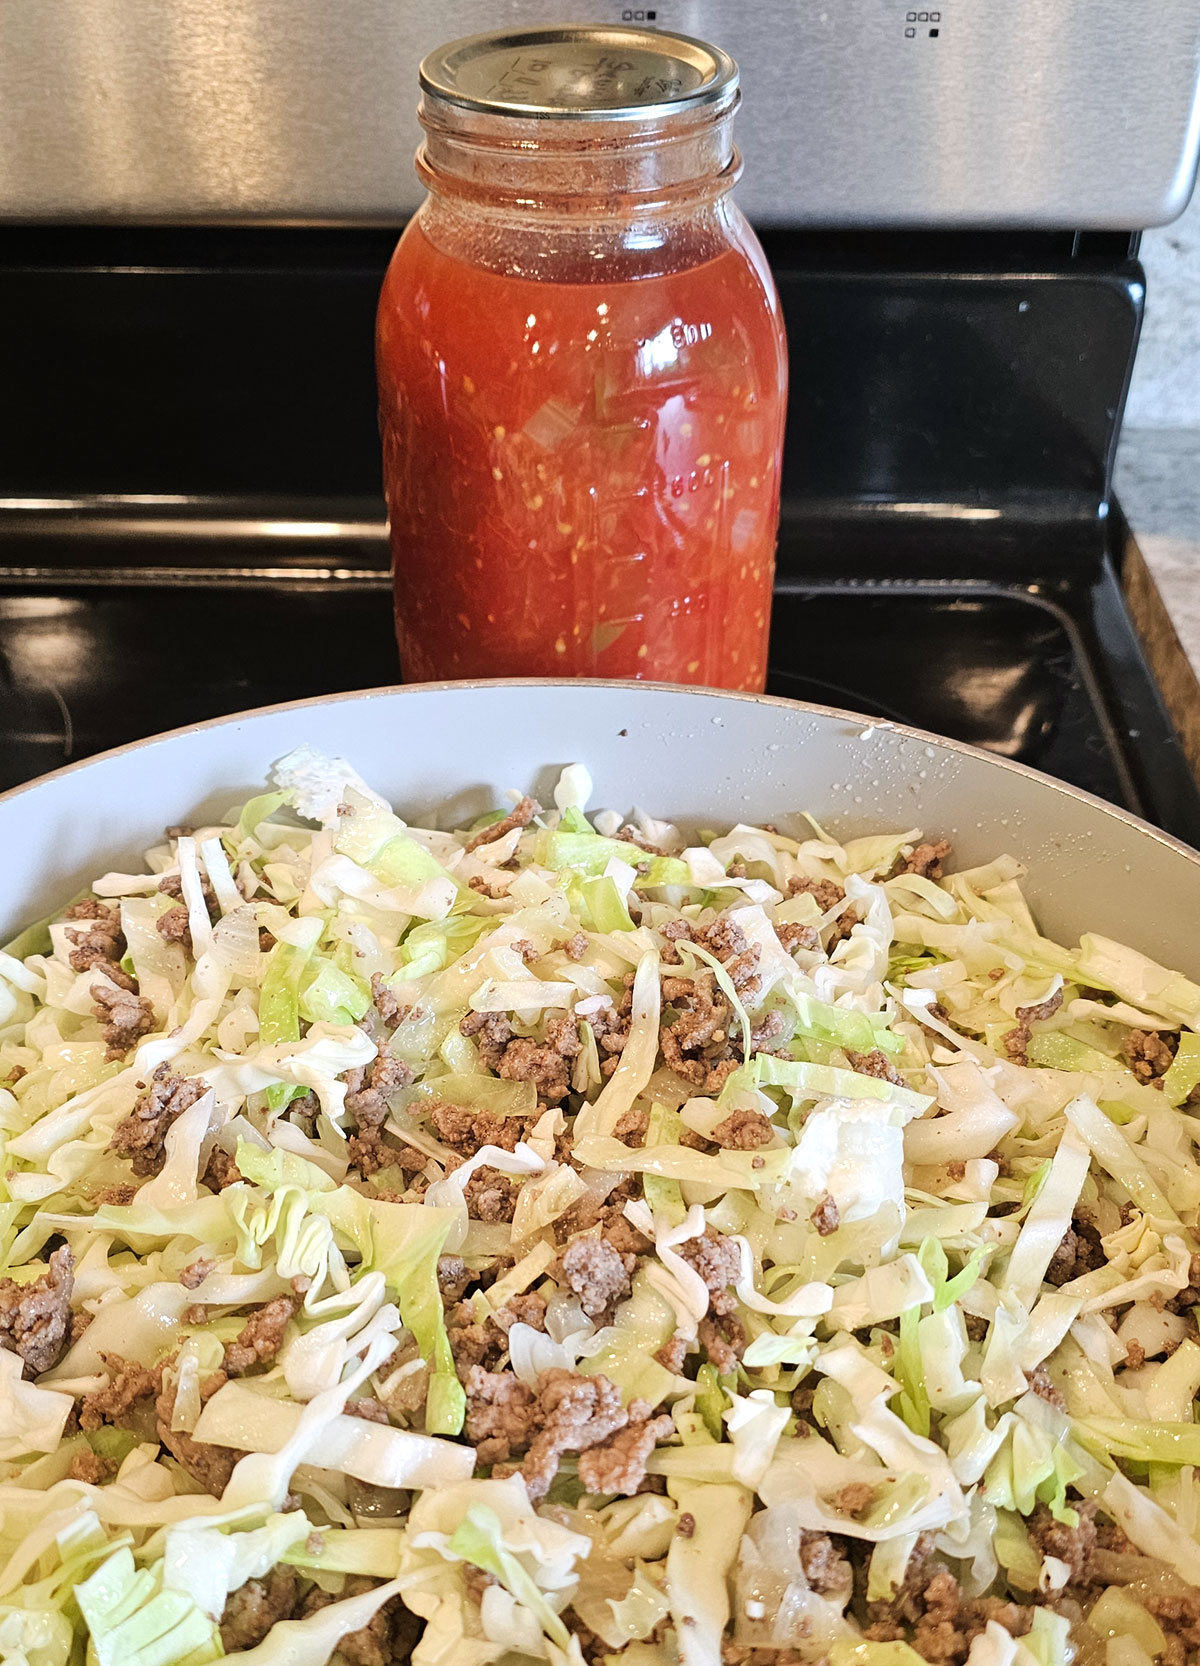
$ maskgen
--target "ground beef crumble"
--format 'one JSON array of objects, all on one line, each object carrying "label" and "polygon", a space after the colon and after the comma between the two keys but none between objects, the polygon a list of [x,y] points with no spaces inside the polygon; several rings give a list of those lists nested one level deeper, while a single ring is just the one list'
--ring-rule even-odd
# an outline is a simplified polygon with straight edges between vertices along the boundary
[{"label": "ground beef crumble", "polygon": [[125,987],[113,988],[111,984],[97,983],[91,986],[94,1015],[101,1024],[103,1038],[106,1044],[106,1059],[113,1061],[124,1057],[136,1041],[153,1030],[156,1023],[155,1013],[149,999]]},{"label": "ground beef crumble", "polygon": [[756,969],[762,953],[757,945],[750,945],[740,925],[728,916],[721,915],[695,938],[722,963],[739,995],[748,1000],[758,993],[762,983]]},{"label": "ground beef crumble", "polygon": [[391,1160],[391,1154],[383,1139],[383,1127],[390,1113],[389,1096],[412,1084],[415,1074],[408,1064],[392,1055],[387,1042],[381,1042],[375,1058],[365,1067],[355,1067],[346,1073],[346,1109],[357,1125],[349,1140],[349,1159],[362,1176],[368,1177]]},{"label": "ground beef crumble", "polygon": [[[177,871],[163,876],[158,886],[158,892],[183,902],[183,887],[181,874]],[[201,895],[211,921],[215,921],[219,916],[220,910],[215,893],[207,876],[201,875]]]},{"label": "ground beef crumble", "polygon": [[641,1107],[634,1106],[623,1112],[612,1130],[613,1136],[631,1148],[642,1148],[649,1125],[649,1112]]},{"label": "ground beef crumble", "polygon": [[643,1401],[632,1401],[630,1407],[630,1420],[627,1426],[600,1444],[582,1452],[579,1459],[578,1471],[580,1480],[589,1493],[605,1495],[632,1496],[640,1490],[646,1474],[646,1462],[657,1442],[671,1438],[675,1431],[673,1419],[667,1414],[651,1418],[649,1405]]},{"label": "ground beef crumble", "polygon": [[747,1150],[769,1145],[774,1137],[774,1130],[769,1118],[759,1111],[747,1109],[735,1110],[712,1130],[712,1138],[719,1146],[730,1149]]},{"label": "ground beef crumble", "polygon": [[498,841],[513,829],[526,827],[541,810],[540,803],[528,796],[523,796],[509,814],[481,829],[469,838],[464,847],[465,852],[470,853],[481,846]]},{"label": "ground beef crumble", "polygon": [[1130,1031],[1123,1048],[1124,1055],[1132,1072],[1140,1082],[1150,1083],[1160,1080],[1172,1064],[1178,1045],[1178,1036],[1172,1032],[1134,1030]]},{"label": "ground beef crumble", "polygon": [[282,1563],[272,1568],[264,1577],[251,1579],[229,1595],[219,1621],[221,1640],[226,1653],[248,1650],[262,1642],[276,1621],[293,1617],[299,1597],[299,1579],[294,1569]]},{"label": "ground beef crumble", "polygon": [[905,1641],[932,1666],[964,1666],[972,1641],[994,1619],[1013,1636],[1022,1636],[1029,1630],[1035,1609],[999,1598],[966,1599],[957,1580],[947,1568],[929,1564],[933,1537],[924,1534],[913,1553],[900,1591],[890,1601],[867,1604],[870,1621],[863,1634],[868,1641]]},{"label": "ground beef crumble", "polygon": [[660,1026],[660,1044],[664,1059],[677,1074],[694,1086],[698,1094],[709,1096],[717,1094],[740,1062],[740,1052],[734,1046],[730,1031],[733,1011],[709,970],[691,979],[668,977],[662,980],[662,1000],[677,1016]]},{"label": "ground beef crumble", "polygon": [[1070,1570],[1069,1583],[1075,1585],[1087,1582],[1090,1559],[1097,1542],[1097,1529],[1094,1521],[1095,1505],[1078,1499],[1073,1505],[1079,1521],[1074,1527],[1056,1520],[1044,1505],[1039,1505],[1026,1524],[1031,1539],[1042,1557],[1051,1556],[1065,1562]]},{"label": "ground beef crumble", "polygon": [[447,1313],[447,1336],[458,1376],[465,1384],[472,1369],[478,1367],[490,1372],[501,1360],[507,1349],[507,1333],[512,1323],[519,1321],[544,1330],[545,1300],[532,1292],[514,1298],[497,1312],[481,1323],[472,1302],[461,1302]]},{"label": "ground beef crumble", "polygon": [[[535,1432],[521,1468],[530,1496],[535,1500],[545,1496],[556,1474],[563,1454],[584,1453],[602,1444],[632,1421],[644,1421],[649,1409],[644,1402],[635,1402],[628,1413],[621,1403],[619,1389],[604,1375],[582,1376],[559,1368],[540,1374],[534,1421]],[[636,1419],[632,1415],[636,1408],[642,1415]]]},{"label": "ground beef crumble", "polygon": [[273,1360],[281,1345],[288,1325],[297,1305],[291,1296],[279,1296],[261,1307],[252,1314],[234,1341],[227,1344],[224,1352],[223,1369],[228,1376],[241,1376],[254,1366]]},{"label": "ground beef crumble", "polygon": [[1029,1390],[1043,1400],[1061,1410],[1066,1410],[1066,1401],[1051,1377],[1048,1370],[1043,1363],[1026,1373]]},{"label": "ground beef crumble", "polygon": [[211,1258],[202,1257],[184,1267],[179,1276],[179,1281],[187,1290],[194,1290],[201,1285],[218,1264],[216,1260]]},{"label": "ground beef crumble", "polygon": [[473,1276],[460,1256],[449,1254],[440,1256],[437,1265],[437,1275],[439,1290],[444,1304],[451,1305],[461,1300],[463,1295]]},{"label": "ground beef crumble", "polygon": [[156,929],[166,942],[179,943],[190,958],[193,951],[189,912],[185,905],[177,904],[159,916],[156,922]]},{"label": "ground beef crumble", "polygon": [[[811,894],[823,914],[845,900],[846,893],[843,887],[829,879],[813,880],[803,875],[789,880],[788,895]],[[855,925],[859,923],[859,916],[852,907],[842,911],[828,929],[828,947],[830,951],[842,940],[849,937]],[[812,934],[813,938],[819,940],[815,927],[809,926],[801,929]]]},{"label": "ground beef crumble", "polygon": [[1189,1283],[1185,1288],[1177,1292],[1165,1305],[1168,1311],[1185,1316],[1190,1314],[1193,1308],[1200,1306],[1200,1254],[1193,1253],[1190,1260],[1189,1271]]},{"label": "ground beef crumble", "polygon": [[463,1192],[469,1218],[492,1224],[513,1221],[520,1188],[506,1173],[490,1166],[483,1166],[472,1173],[465,1186]]},{"label": "ground beef crumble", "polygon": [[95,1432],[106,1424],[116,1424],[129,1413],[139,1400],[158,1397],[162,1390],[162,1368],[148,1369],[135,1362],[128,1361],[116,1354],[104,1353],[102,1357],[110,1378],[108,1386],[83,1396],[79,1408],[79,1425],[86,1432]]},{"label": "ground beef crumble", "polygon": [[387,1410],[379,1400],[373,1397],[350,1399],[345,1404],[345,1414],[352,1417],[385,1425],[391,1423]]},{"label": "ground beef crumble", "polygon": [[951,844],[945,840],[940,840],[933,843],[923,842],[918,844],[904,863],[901,871],[939,881],[943,876],[943,864],[951,853]]},{"label": "ground beef crumble", "polygon": [[654,1358],[667,1370],[675,1374],[682,1373],[688,1350],[688,1338],[677,1332],[655,1352]]},{"label": "ground beef crumble", "polygon": [[558,1104],[570,1090],[570,1065],[581,1049],[577,1024],[571,1014],[563,1012],[548,1015],[545,1027],[545,1040],[539,1043],[530,1038],[516,1037],[508,1043],[497,1071],[502,1079],[533,1082],[537,1089],[539,1101],[545,1104]]},{"label": "ground beef crumble", "polygon": [[[336,1645],[336,1654],[351,1666],[399,1666],[408,1661],[421,1629],[422,1622],[405,1607],[398,1595],[383,1604],[366,1627],[343,1636]],[[307,1616],[338,1600],[364,1594],[375,1588],[377,1582],[366,1577],[350,1575],[338,1596],[314,1588],[306,1597],[302,1609],[302,1615]]]},{"label": "ground beef crumble", "polygon": [[92,1201],[96,1209],[107,1206],[116,1207],[127,1207],[135,1198],[138,1188],[129,1182],[102,1188],[93,1195]]},{"label": "ground beef crumble", "polygon": [[559,1368],[541,1373],[536,1394],[509,1371],[498,1373],[473,1367],[467,1378],[467,1437],[476,1444],[481,1465],[497,1465],[524,1454],[521,1470],[533,1500],[545,1497],[565,1453],[580,1453],[580,1479],[590,1492],[633,1494],[644,1480],[646,1460],[655,1443],[674,1432],[671,1418],[652,1419],[648,1402],[633,1400],[626,1411],[615,1386],[603,1375],[585,1376]]},{"label": "ground beef crumble", "polygon": [[1200,1592],[1192,1590],[1177,1592],[1151,1592],[1139,1598],[1159,1623],[1166,1637],[1167,1647],[1162,1656],[1163,1666],[1193,1666],[1200,1648]]},{"label": "ground beef crumble", "polygon": [[699,1323],[698,1338],[710,1361],[722,1375],[734,1371],[746,1344],[745,1330],[735,1313],[736,1302],[728,1287],[740,1276],[740,1251],[734,1242],[709,1227],[703,1236],[686,1241],[678,1246],[678,1253],[697,1271],[709,1290],[710,1311]]},{"label": "ground beef crumble", "polygon": [[547,1013],[543,1041],[517,1036],[505,1016],[498,1013],[469,1013],[460,1023],[461,1034],[475,1039],[483,1065],[506,1080],[534,1082],[542,1104],[558,1104],[570,1090],[570,1069],[581,1048],[577,1024],[572,1014],[564,1011]]},{"label": "ground beef crumble", "polygon": [[801,1565],[810,1588],[819,1594],[848,1596],[853,1584],[853,1571],[842,1547],[827,1533],[803,1529],[801,1534],[800,1555]]},{"label": "ground beef crumble", "polygon": [[445,1101],[434,1100],[425,1107],[425,1112],[439,1139],[463,1158],[473,1157],[483,1146],[495,1146],[507,1151],[513,1151],[516,1145],[530,1131],[527,1118],[498,1116],[477,1107],[461,1106]]},{"label": "ground beef crumble", "polygon": [[1045,1281],[1056,1288],[1106,1264],[1107,1258],[1104,1253],[1099,1232],[1090,1222],[1076,1216],[1053,1254],[1045,1275]]},{"label": "ground beef crumble", "polygon": [[791,878],[788,883],[788,896],[804,894],[812,895],[819,909],[824,913],[844,900],[846,894],[844,888],[831,879],[815,880],[805,876]]},{"label": "ground beef crumble", "polygon": [[74,946],[68,953],[68,963],[76,973],[100,969],[119,987],[127,990],[136,989],[136,982],[119,966],[127,947],[121,927],[119,906],[109,905],[94,899],[84,899],[67,910],[64,919],[72,921],[86,922],[86,929],[67,928],[65,935]]},{"label": "ground beef crumble", "polygon": [[102,1458],[88,1448],[83,1448],[72,1457],[67,1473],[69,1479],[80,1481],[86,1484],[99,1486],[110,1480],[116,1472],[116,1467],[108,1460]]},{"label": "ground beef crumble", "polygon": [[821,1237],[831,1236],[840,1227],[840,1214],[836,1201],[829,1192],[825,1192],[810,1216],[811,1223]]},{"label": "ground beef crumble", "polygon": [[39,1375],[56,1365],[69,1341],[71,1322],[70,1303],[74,1285],[74,1258],[70,1249],[63,1245],[51,1252],[46,1271],[31,1282],[20,1284],[10,1278],[0,1279],[0,1345],[21,1356],[27,1377]]},{"label": "ground beef crumble", "polygon": [[1060,989],[1041,1003],[1016,1008],[1016,1027],[1002,1037],[1008,1057],[1023,1065],[1027,1063],[1027,1050],[1032,1034],[1032,1025],[1050,1018],[1062,1007],[1064,992]]},{"label": "ground beef crumble", "polygon": [[693,939],[693,931],[691,923],[686,918],[666,922],[661,929],[664,945],[660,958],[663,964],[676,965],[683,963],[676,944],[682,941],[689,941]]},{"label": "ground beef crumble", "polygon": [[205,1082],[174,1075],[164,1062],[156,1068],[149,1084],[136,1101],[132,1111],[114,1130],[110,1150],[130,1159],[134,1174],[144,1178],[161,1172],[165,1159],[165,1137],[173,1122],[210,1090]]},{"label": "ground beef crumble", "polygon": [[636,1195],[634,1181],[629,1177],[622,1177],[604,1199],[584,1198],[554,1223],[555,1236],[561,1244],[581,1233],[593,1233],[599,1227],[599,1235],[621,1255],[647,1253],[652,1247],[651,1241],[636,1229],[623,1215],[625,1204]]},{"label": "ground beef crumble", "polygon": [[602,1077],[611,1075],[617,1068],[628,1038],[632,1017],[632,989],[634,974],[626,974],[624,991],[619,1006],[606,1006],[591,1014],[588,1020],[597,1044]]},{"label": "ground beef crumble", "polygon": [[214,1145],[210,1153],[201,1182],[217,1193],[244,1179],[233,1157],[220,1145]]},{"label": "ground beef crumble", "polygon": [[387,1029],[393,1029],[411,1012],[411,1005],[403,1002],[388,986],[382,974],[377,972],[371,975],[370,983],[374,1008]]},{"label": "ground beef crumble", "polygon": [[[191,1434],[170,1429],[175,1400],[174,1387],[160,1389],[155,1404],[157,1437],[164,1448],[205,1491],[216,1497],[222,1495],[236,1465],[245,1454],[239,1450],[196,1440]],[[208,1397],[226,1381],[224,1372],[219,1371],[201,1386],[201,1399]]]},{"label": "ground beef crumble", "polygon": [[485,1369],[481,1364],[472,1364],[466,1375],[465,1384],[467,1403],[465,1430],[467,1437],[476,1448],[478,1463],[484,1467],[504,1462],[526,1451],[536,1424],[536,1394],[510,1371],[498,1372]]},{"label": "ground beef crumble", "polygon": [[820,947],[819,933],[814,925],[807,925],[796,922],[786,922],[776,927],[776,933],[782,946],[789,954],[798,947],[810,951],[815,951]]},{"label": "ground beef crumble", "polygon": [[846,1055],[852,1071],[886,1081],[902,1087],[906,1085],[903,1077],[881,1049],[874,1049],[864,1054],[847,1049]]},{"label": "ground beef crumble", "polygon": [[631,1270],[637,1258],[631,1255],[622,1256],[603,1238],[581,1237],[574,1240],[563,1253],[562,1270],[568,1286],[578,1297],[585,1313],[596,1320],[610,1315],[617,1304],[631,1293]]}]

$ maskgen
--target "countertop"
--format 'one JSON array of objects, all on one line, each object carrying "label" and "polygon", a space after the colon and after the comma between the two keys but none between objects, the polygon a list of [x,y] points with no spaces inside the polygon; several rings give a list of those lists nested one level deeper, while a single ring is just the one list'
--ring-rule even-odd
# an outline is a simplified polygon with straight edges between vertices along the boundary
[{"label": "countertop", "polygon": [[1200,428],[1126,430],[1121,439],[1115,475],[1116,494],[1134,536],[1125,561],[1126,589],[1134,619],[1193,767],[1200,775]]}]

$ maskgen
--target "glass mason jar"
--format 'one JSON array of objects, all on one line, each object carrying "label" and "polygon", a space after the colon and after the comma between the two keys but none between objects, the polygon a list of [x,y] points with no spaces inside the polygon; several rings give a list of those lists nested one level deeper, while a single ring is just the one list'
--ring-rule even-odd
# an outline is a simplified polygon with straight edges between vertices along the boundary
[{"label": "glass mason jar", "polygon": [[777,296],[761,247],[728,193],[741,171],[731,132],[739,74],[728,55],[695,39],[631,29],[575,27],[476,36],[437,51],[421,65],[423,143],[416,166],[429,195],[401,238],[384,281],[377,322],[377,372],[399,649],[408,680],[500,676],[637,677],[756,691],[765,685],[786,391],[786,345]]}]

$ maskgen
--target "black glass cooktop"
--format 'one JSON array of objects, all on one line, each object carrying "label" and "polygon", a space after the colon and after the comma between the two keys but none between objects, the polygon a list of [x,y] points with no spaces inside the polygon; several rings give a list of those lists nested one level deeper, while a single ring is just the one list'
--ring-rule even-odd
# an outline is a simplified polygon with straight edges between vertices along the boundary
[{"label": "black glass cooktop", "polygon": [[[0,787],[6,788],[112,745],[258,705],[398,681],[382,540],[371,536],[336,563],[271,547],[265,534],[228,547],[158,544],[150,561],[118,567],[93,550],[91,567],[67,563],[59,549],[54,566],[20,565],[0,537]],[[1130,627],[1112,568],[1103,561],[1085,577],[1076,563],[1071,578],[1056,585],[1011,572],[1002,582],[947,578],[784,576],[776,593],[770,692],[908,722],[1035,766],[1136,812],[1192,842],[1200,842],[1200,799]]]},{"label": "black glass cooktop", "polygon": [[[140,736],[265,703],[388,683],[397,679],[380,511],[371,346],[375,302],[395,228],[12,227],[0,237],[0,357],[8,381],[0,418],[0,787]],[[775,693],[909,721],[1046,770],[1200,844],[1200,798],[1129,622],[1115,567],[1124,536],[1110,498],[1111,465],[1146,286],[1129,234],[776,230],[765,237],[790,337],[792,369],[770,687]]]}]

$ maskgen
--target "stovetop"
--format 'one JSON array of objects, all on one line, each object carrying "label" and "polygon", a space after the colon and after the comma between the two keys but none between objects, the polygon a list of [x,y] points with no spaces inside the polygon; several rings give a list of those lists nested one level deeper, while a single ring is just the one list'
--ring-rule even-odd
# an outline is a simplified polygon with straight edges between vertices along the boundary
[{"label": "stovetop", "polygon": [[[399,673],[391,626],[371,365],[373,307],[396,230],[61,227],[0,230],[0,356],[7,382],[0,408],[0,788],[136,737],[266,703],[392,683]],[[1118,576],[1125,529],[1110,498],[1111,464],[1141,316],[1145,280],[1128,234],[774,233],[765,239],[787,319],[792,367],[770,691],[909,722],[1049,771],[1200,845],[1200,797],[1129,621]]]},{"label": "stovetop", "polygon": [[[0,788],[117,744],[258,705],[398,682],[384,530],[365,504],[356,512],[341,504],[324,512],[335,518],[304,523],[251,515],[192,521],[96,514],[87,537],[62,532],[48,561],[44,526],[30,538],[11,522],[0,572]],[[769,692],[914,724],[1042,769],[1139,814],[1192,843],[1200,843],[1200,797],[1131,628],[1112,560],[1072,561],[1067,578],[1039,574],[1035,540],[1018,541],[992,580],[953,573],[931,530],[920,564],[877,527],[855,538],[859,570],[829,561],[825,546],[844,551],[847,539],[793,517],[784,520],[773,624]]]}]

